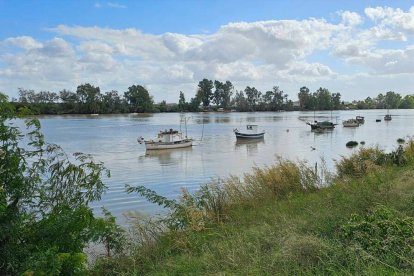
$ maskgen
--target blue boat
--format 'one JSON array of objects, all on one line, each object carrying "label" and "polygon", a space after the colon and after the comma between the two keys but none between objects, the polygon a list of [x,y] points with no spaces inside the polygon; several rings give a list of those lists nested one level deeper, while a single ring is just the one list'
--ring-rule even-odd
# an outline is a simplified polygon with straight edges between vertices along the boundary
[{"label": "blue boat", "polygon": [[258,125],[247,125],[246,128],[247,129],[243,132],[242,132],[237,129],[235,129],[233,130],[235,134],[237,139],[259,139],[264,138],[265,131],[263,129],[260,133],[258,130]]}]

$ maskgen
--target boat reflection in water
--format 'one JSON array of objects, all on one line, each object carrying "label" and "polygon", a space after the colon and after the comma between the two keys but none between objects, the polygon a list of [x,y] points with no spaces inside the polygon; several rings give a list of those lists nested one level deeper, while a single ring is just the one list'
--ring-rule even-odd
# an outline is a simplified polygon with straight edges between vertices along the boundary
[{"label": "boat reflection in water", "polygon": [[260,138],[256,139],[237,139],[235,143],[235,146],[236,150],[240,150],[244,148],[246,148],[247,153],[257,153],[258,151],[259,145],[264,145],[264,138]]},{"label": "boat reflection in water", "polygon": [[144,156],[141,156],[140,159],[143,163],[145,160],[143,159],[152,159],[158,161],[160,165],[165,166],[175,165],[181,163],[186,163],[188,156],[191,155],[193,150],[191,146],[186,148],[175,149],[153,150],[147,150]]}]

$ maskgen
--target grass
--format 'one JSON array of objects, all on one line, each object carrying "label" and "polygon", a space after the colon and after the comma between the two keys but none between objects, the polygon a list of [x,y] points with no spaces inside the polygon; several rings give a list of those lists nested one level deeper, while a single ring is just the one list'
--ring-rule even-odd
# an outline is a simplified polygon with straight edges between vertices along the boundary
[{"label": "grass", "polygon": [[[396,150],[393,155],[384,153],[377,149],[361,149],[351,157],[342,159],[337,165],[339,172],[335,179],[325,173],[323,181],[321,171],[317,173],[303,164],[280,160],[273,166],[255,169],[253,173],[240,178],[233,177],[204,186],[198,195],[184,194],[181,204],[185,205],[184,212],[171,214],[185,217],[186,225],[179,229],[170,229],[157,235],[152,232],[151,238],[133,246],[129,254],[110,259],[101,260],[90,272],[96,275],[132,275],[235,274],[271,275],[278,274],[414,274],[413,252],[414,222],[414,142],[409,142],[402,152]],[[148,229],[153,229],[151,223],[168,225],[164,217],[157,222],[147,223]],[[407,162],[399,163],[394,155],[402,155]],[[321,188],[321,182],[333,181],[329,187]],[[141,220],[134,223],[144,225]]]}]

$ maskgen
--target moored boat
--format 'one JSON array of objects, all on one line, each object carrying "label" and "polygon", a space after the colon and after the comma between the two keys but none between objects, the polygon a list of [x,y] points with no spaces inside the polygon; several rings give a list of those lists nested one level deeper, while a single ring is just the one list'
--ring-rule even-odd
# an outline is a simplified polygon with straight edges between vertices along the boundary
[{"label": "moored boat", "polygon": [[386,114],[384,117],[384,121],[391,121],[392,119],[391,114]]},{"label": "moored boat", "polygon": [[323,122],[314,121],[313,123],[307,122],[308,125],[310,125],[312,130],[319,129],[334,129],[336,124],[333,123],[328,121],[321,121]]},{"label": "moored boat", "polygon": [[239,131],[237,128],[233,130],[235,134],[237,139],[260,139],[264,137],[265,132],[263,129],[260,133],[258,130],[258,125],[247,125],[246,128],[247,129],[243,132]]},{"label": "moored boat", "polygon": [[357,127],[361,124],[356,120],[358,119],[351,119],[343,121],[343,126],[346,127]]},{"label": "moored boat", "polygon": [[138,137],[138,143],[140,144],[144,143],[147,150],[153,150],[172,149],[190,147],[192,146],[193,139],[185,137],[183,137],[182,133],[176,130],[171,129],[169,130],[160,131],[155,139],[146,140],[142,137]]}]

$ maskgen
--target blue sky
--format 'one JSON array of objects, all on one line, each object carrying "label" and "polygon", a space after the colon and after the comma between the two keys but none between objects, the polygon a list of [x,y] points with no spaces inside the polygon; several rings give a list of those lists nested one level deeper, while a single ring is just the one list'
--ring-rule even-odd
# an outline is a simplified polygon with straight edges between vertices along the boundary
[{"label": "blue sky", "polygon": [[414,22],[414,3],[410,1],[220,1],[29,1],[0,1],[0,91],[16,98],[18,86],[28,89],[58,91],[64,89],[75,90],[77,85],[86,82],[100,86],[102,92],[114,89],[121,93],[133,84],[145,85],[156,100],[177,101],[179,91],[183,91],[188,98],[194,95],[198,81],[204,78],[231,80],[239,91],[248,85],[257,87],[264,92],[277,84],[294,99],[300,87],[305,85],[314,90],[321,86],[342,94],[345,99],[362,98],[391,90],[404,94],[412,93],[414,69],[409,60],[414,58],[413,48]]}]

